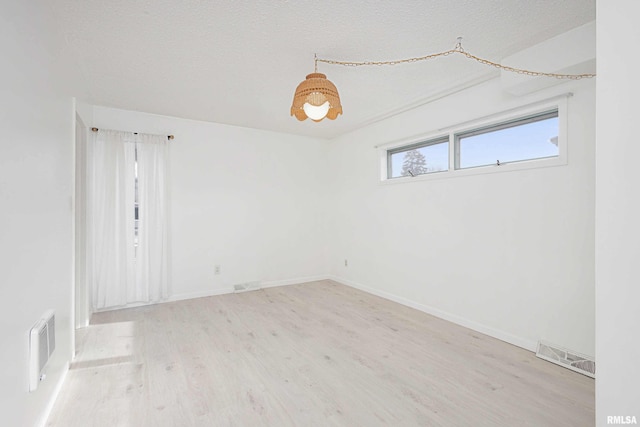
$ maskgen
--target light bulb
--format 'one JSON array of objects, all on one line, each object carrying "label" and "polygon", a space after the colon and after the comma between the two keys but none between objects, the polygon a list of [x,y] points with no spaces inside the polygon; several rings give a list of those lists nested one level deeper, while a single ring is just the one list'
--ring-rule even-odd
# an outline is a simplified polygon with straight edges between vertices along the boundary
[{"label": "light bulb", "polygon": [[304,103],[303,108],[306,115],[311,119],[317,121],[322,120],[327,114],[330,108],[329,100],[319,106],[315,106],[308,103]]}]

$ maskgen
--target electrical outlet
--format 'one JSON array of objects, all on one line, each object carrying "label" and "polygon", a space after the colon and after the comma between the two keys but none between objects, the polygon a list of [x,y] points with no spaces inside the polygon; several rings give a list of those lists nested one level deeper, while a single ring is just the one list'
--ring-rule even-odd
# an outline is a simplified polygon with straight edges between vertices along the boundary
[{"label": "electrical outlet", "polygon": [[348,261],[346,258],[344,261],[344,266],[347,267],[348,267]]},{"label": "electrical outlet", "polygon": [[215,275],[219,275],[221,271],[220,265],[215,265],[214,269],[214,273]]}]

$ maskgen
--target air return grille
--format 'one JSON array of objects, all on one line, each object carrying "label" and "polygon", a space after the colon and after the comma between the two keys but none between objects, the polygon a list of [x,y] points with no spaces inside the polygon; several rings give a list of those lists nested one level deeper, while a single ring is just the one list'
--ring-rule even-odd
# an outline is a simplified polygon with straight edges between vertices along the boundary
[{"label": "air return grille", "polygon": [[261,285],[259,281],[254,281],[252,282],[248,282],[234,285],[234,292],[237,293],[245,292],[250,291],[257,290],[261,289]]},{"label": "air return grille", "polygon": [[551,362],[575,371],[581,373],[590,377],[595,378],[595,361],[589,357],[581,354],[546,342],[540,341],[537,347],[536,356],[540,358]]}]

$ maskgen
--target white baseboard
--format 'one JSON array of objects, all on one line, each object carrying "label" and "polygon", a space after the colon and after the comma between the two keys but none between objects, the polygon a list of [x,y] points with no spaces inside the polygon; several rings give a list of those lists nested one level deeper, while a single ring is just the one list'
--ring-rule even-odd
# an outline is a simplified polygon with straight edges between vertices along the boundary
[{"label": "white baseboard", "polygon": [[[95,310],[94,313],[146,306],[192,299],[206,297],[229,294],[234,293],[234,287],[223,287],[209,290],[185,293],[174,294],[162,301],[147,303],[131,303],[124,306],[111,307]],[[329,279],[330,275],[317,275],[298,278],[279,280],[274,281],[260,282],[260,288],[270,288],[274,287],[305,283]]]},{"label": "white baseboard", "polygon": [[334,281],[366,292],[401,304],[421,311],[434,316],[473,330],[527,350],[534,352],[536,351],[537,343],[508,333],[447,312],[390,293],[372,288],[353,281],[335,276],[329,276],[329,279]]},{"label": "white baseboard", "polygon": [[300,284],[330,279],[330,275],[319,275],[315,276],[311,276],[299,278],[283,280],[263,282],[261,284],[261,288],[268,288],[280,286],[285,286],[289,285]]},{"label": "white baseboard", "polygon": [[124,305],[97,309],[92,313],[97,313],[147,306],[166,303],[211,296],[221,295],[233,293],[233,288],[218,288],[209,290],[178,294],[174,294],[163,300],[152,302],[141,302],[131,303]]},{"label": "white baseboard", "polygon": [[42,414],[40,419],[36,425],[39,427],[45,427],[49,417],[52,411],[58,396],[60,392],[66,378],[67,374],[69,370],[69,362],[66,362],[61,375],[58,381],[55,386],[52,394],[50,397],[46,407]]},{"label": "white baseboard", "polygon": [[234,292],[232,287],[226,287],[224,288],[220,288],[203,291],[194,292],[178,294],[171,295],[168,299],[159,303],[173,302],[191,299],[206,297],[229,294]]},{"label": "white baseboard", "polygon": [[[163,302],[171,302],[190,299],[227,294],[235,293],[234,287],[226,287],[212,290],[191,293],[177,294],[173,295]],[[273,281],[259,282],[259,289],[298,284],[330,279],[328,275],[318,275],[316,276],[310,276],[298,278],[279,280]]]}]

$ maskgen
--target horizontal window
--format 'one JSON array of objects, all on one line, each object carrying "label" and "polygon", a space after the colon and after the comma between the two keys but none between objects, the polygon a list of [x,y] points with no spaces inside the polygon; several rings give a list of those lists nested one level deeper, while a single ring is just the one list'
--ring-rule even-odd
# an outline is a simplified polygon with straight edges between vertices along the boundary
[{"label": "horizontal window", "polygon": [[455,135],[456,153],[456,169],[461,169],[481,166],[496,165],[520,161],[555,157],[559,156],[558,137],[559,129],[558,110],[553,111],[460,133]]},{"label": "horizontal window", "polygon": [[400,177],[421,175],[436,172],[447,171],[449,168],[449,151],[448,144],[450,140],[446,137],[406,146],[387,151],[387,178],[396,178]]},{"label": "horizontal window", "polygon": [[[485,121],[476,127],[459,125],[450,128],[448,135],[428,138],[418,142],[414,140],[405,144],[381,150],[381,180],[396,180],[401,183],[407,178],[423,176],[437,172],[445,172],[438,177],[445,177],[498,171],[492,167],[497,167],[502,170],[512,170],[561,165],[566,163],[567,144],[565,119],[566,115],[566,104],[562,101],[552,104],[547,104],[547,109],[529,110],[518,116],[511,115],[493,123]],[[467,171],[474,168],[478,168],[477,172]]]}]

